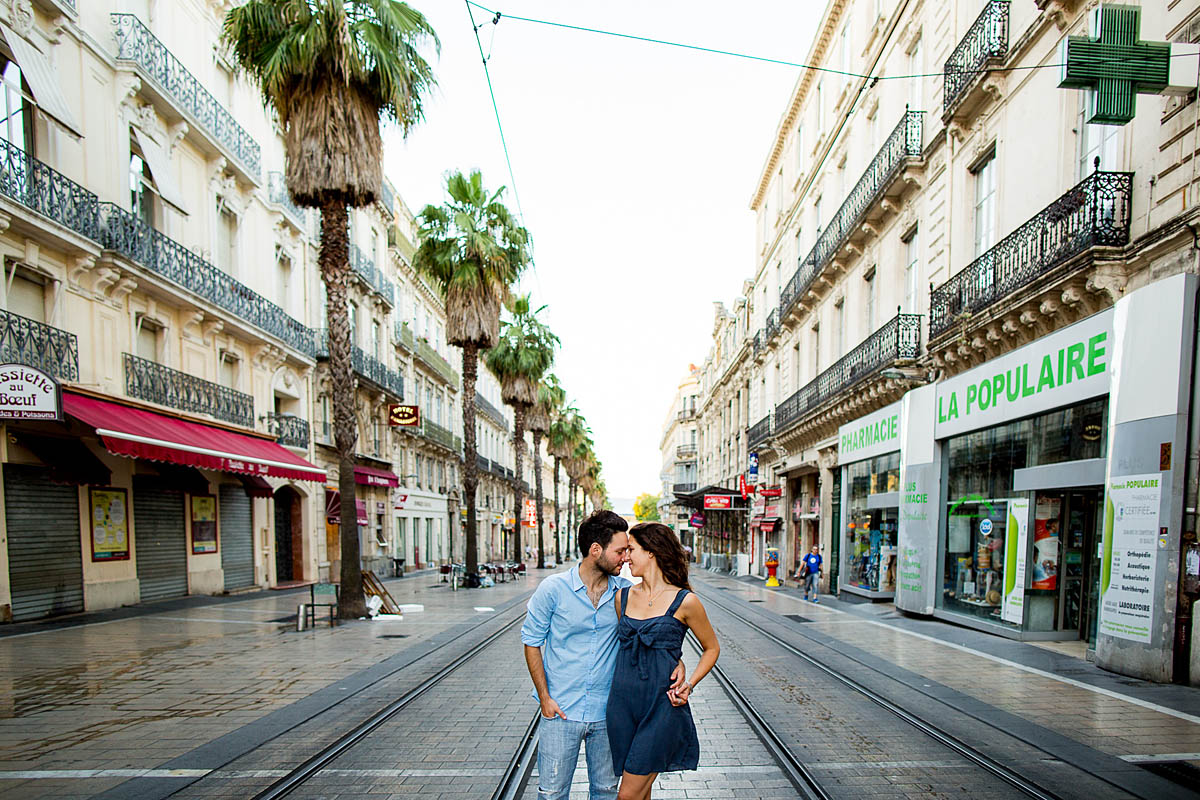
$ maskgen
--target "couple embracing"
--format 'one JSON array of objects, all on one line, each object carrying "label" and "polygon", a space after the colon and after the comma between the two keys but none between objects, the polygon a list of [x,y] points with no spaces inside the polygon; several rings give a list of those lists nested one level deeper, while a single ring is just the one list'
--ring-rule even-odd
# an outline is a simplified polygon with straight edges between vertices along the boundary
[{"label": "couple embracing", "polygon": [[[539,736],[539,800],[567,800],[581,745],[585,745],[591,800],[648,800],[658,773],[698,768],[699,744],[688,701],[697,683],[710,671],[720,653],[717,639],[700,600],[689,590],[687,557],[673,531],[661,523],[640,523],[629,530],[626,521],[612,511],[599,510],[578,527],[578,545],[583,557],[578,566],[542,581],[530,601],[522,635],[526,660],[541,708]],[[685,680],[681,643],[690,628],[704,649],[694,672]],[[618,575],[625,563],[642,582],[635,587]]]}]

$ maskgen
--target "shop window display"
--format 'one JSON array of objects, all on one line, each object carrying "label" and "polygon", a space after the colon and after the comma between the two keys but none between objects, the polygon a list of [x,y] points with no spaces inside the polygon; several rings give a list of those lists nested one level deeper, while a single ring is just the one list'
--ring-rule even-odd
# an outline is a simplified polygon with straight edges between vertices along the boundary
[{"label": "shop window display", "polygon": [[[1007,537],[1016,535],[1016,518],[1009,513],[1013,501],[1027,503],[1033,493],[1013,492],[1013,472],[1027,467],[1104,457],[1106,450],[1106,400],[1099,400],[952,438],[946,442],[947,485],[942,607],[1019,629],[1022,624],[1003,620],[1001,612]],[[1045,587],[1057,571],[1058,513],[1044,500],[1035,510],[1032,560],[1025,589]]]},{"label": "shop window display", "polygon": [[845,468],[849,492],[845,536],[846,548],[843,584],[872,591],[891,592],[895,590],[898,519],[898,506],[882,506],[877,500],[879,495],[894,494],[899,491],[899,467],[900,457],[898,452],[850,464]]}]

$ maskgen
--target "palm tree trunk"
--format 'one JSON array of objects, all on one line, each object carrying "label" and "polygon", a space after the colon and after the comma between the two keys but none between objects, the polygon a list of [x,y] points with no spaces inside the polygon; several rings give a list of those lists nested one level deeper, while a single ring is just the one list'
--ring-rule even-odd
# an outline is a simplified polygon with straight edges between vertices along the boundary
[{"label": "palm tree trunk", "polygon": [[540,452],[542,436],[542,431],[533,431],[534,457],[535,497],[537,532],[537,543],[538,551],[537,564],[539,569],[545,569],[545,560],[543,528],[544,523],[543,516],[543,502],[544,498]]},{"label": "palm tree trunk", "polygon": [[515,467],[514,492],[515,499],[514,532],[515,561],[519,562],[523,561],[523,553],[521,535],[524,493],[523,488],[524,438],[524,427],[525,411],[523,406],[518,404],[514,406],[514,433]]},{"label": "palm tree trunk", "polygon": [[559,481],[561,460],[559,456],[554,456],[553,481],[554,507],[554,514],[555,556],[556,564],[560,565],[563,563],[561,538],[562,520],[560,514],[559,489]]},{"label": "palm tree trunk", "polygon": [[568,537],[567,548],[573,559],[578,548],[577,535],[578,522],[575,505],[575,495],[576,483],[573,478],[569,478],[568,495]]},{"label": "palm tree trunk", "polygon": [[476,447],[476,406],[475,402],[478,360],[478,348],[476,344],[469,342],[463,345],[462,374],[463,442],[464,452],[463,475],[463,500],[466,506],[465,557],[465,572],[472,575],[478,571],[478,551],[476,509],[476,492],[479,480]]},{"label": "palm tree trunk", "polygon": [[340,580],[338,616],[343,619],[356,619],[366,614],[363,590],[356,507],[355,456],[357,429],[354,411],[355,385],[352,373],[350,330],[346,290],[349,282],[348,213],[345,204],[338,200],[328,200],[322,205],[319,267],[327,292],[327,317],[335,441],[339,459],[340,523]]}]

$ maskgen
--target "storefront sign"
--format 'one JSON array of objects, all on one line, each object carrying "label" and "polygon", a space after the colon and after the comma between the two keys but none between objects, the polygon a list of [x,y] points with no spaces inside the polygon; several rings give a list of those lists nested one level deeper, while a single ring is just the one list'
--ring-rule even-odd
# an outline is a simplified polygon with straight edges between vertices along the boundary
[{"label": "storefront sign", "polygon": [[900,413],[900,401],[839,427],[838,444],[838,463],[845,464],[893,452],[900,449],[901,436]]},{"label": "storefront sign", "polygon": [[524,511],[522,517],[522,524],[526,527],[536,527],[536,505],[534,500],[526,499],[524,502]]},{"label": "storefront sign", "polygon": [[705,526],[706,519],[704,515],[700,513],[691,514],[689,521],[691,527],[701,528]]},{"label": "storefront sign", "polygon": [[92,562],[128,560],[130,556],[127,518],[127,494],[125,488],[90,488]]},{"label": "storefront sign", "polygon": [[1099,631],[1110,636],[1150,644],[1153,625],[1157,559],[1156,540],[1159,530],[1162,473],[1113,477],[1109,483],[1105,506]]},{"label": "storefront sign", "polygon": [[768,487],[764,487],[759,491],[763,497],[780,497],[782,494],[782,488],[779,486],[772,486]]},{"label": "storefront sign", "polygon": [[719,509],[726,510],[732,508],[732,495],[704,495],[703,504],[703,509]]},{"label": "storefront sign", "polygon": [[393,404],[389,404],[388,409],[388,420],[390,426],[399,426],[408,427],[420,425],[420,413],[418,405]]},{"label": "storefront sign", "polygon": [[0,365],[0,419],[30,420],[34,419],[61,420],[61,392],[59,383],[54,377],[38,369],[21,364],[7,363]]},{"label": "storefront sign", "polygon": [[392,496],[393,507],[397,510],[402,510],[406,507],[409,495],[397,493],[394,492]]},{"label": "storefront sign", "polygon": [[1001,615],[1003,620],[1018,625],[1022,623],[1025,590],[1026,568],[1026,557],[1028,541],[1028,521],[1029,501],[1024,498],[1016,498],[1008,501],[1008,520],[1005,543],[1004,578],[1004,589]]},{"label": "storefront sign", "polygon": [[216,498],[212,495],[192,495],[191,500],[191,523],[192,555],[217,553],[218,549],[216,503]]},{"label": "storefront sign", "polygon": [[749,454],[748,465],[748,483],[757,485],[759,460],[757,452],[752,452]]},{"label": "storefront sign", "polygon": [[745,475],[741,473],[738,478],[739,490],[742,498],[746,498],[753,491],[753,487],[748,487]]},{"label": "storefront sign", "polygon": [[920,614],[932,614],[938,585],[936,571],[939,549],[939,513],[941,470],[940,449],[934,446],[934,413],[936,394],[936,385],[930,384],[908,392],[901,401],[900,491],[899,506],[898,560],[895,601],[897,608]]},{"label": "storefront sign", "polygon": [[937,385],[936,438],[941,439],[967,431],[997,425],[1052,409],[1073,404],[1108,393],[1110,384],[1109,362],[1114,310],[1110,308]]},{"label": "storefront sign", "polygon": [[768,519],[781,517],[780,509],[781,505],[778,501],[774,503],[765,504],[764,514]]},{"label": "storefront sign", "polygon": [[752,513],[756,516],[761,516],[765,513],[766,505],[766,498],[762,496],[756,496],[755,500],[752,503]]}]

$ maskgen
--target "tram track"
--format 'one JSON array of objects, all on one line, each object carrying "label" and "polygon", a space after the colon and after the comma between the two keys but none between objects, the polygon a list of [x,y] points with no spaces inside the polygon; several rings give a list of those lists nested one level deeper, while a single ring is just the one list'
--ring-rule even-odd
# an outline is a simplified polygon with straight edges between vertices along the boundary
[{"label": "tram track", "polygon": [[[952,734],[922,718],[806,652],[798,648],[728,604],[716,592],[706,591],[701,594],[705,603],[721,610],[792,656],[800,659],[833,680],[895,716],[966,761],[992,775],[1026,796],[1043,800],[1061,800],[1060,796],[1027,778],[1004,764],[978,750]],[[765,724],[765,720],[746,699],[749,710],[761,719],[758,723],[747,714],[747,719],[774,754],[776,749],[767,738],[778,739],[778,735]],[[714,669],[717,678],[741,710],[741,705],[735,695],[745,695],[725,674]],[[802,775],[812,776],[810,767],[802,764],[783,744],[784,759],[795,762],[804,768]]]}]

